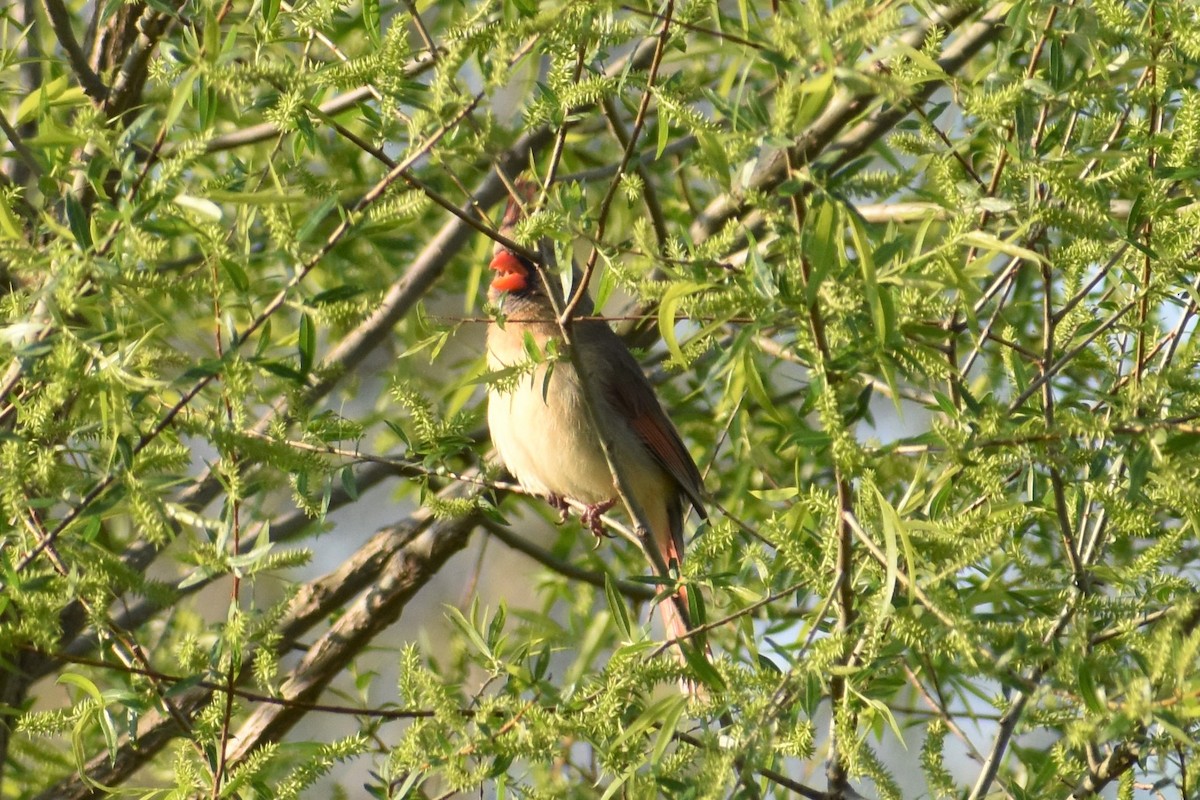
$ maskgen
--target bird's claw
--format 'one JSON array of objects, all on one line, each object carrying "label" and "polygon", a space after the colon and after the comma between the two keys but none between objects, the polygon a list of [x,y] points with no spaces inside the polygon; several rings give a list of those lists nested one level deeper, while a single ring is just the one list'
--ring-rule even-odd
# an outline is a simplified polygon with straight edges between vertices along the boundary
[{"label": "bird's claw", "polygon": [[596,538],[597,547],[602,538],[611,538],[612,534],[604,529],[601,516],[615,505],[616,500],[612,499],[604,502],[588,505],[582,515],[581,520],[591,531]]},{"label": "bird's claw", "polygon": [[566,501],[560,496],[552,494],[547,498],[548,505],[559,512],[559,517],[558,524],[563,524],[569,519],[569,507]]}]

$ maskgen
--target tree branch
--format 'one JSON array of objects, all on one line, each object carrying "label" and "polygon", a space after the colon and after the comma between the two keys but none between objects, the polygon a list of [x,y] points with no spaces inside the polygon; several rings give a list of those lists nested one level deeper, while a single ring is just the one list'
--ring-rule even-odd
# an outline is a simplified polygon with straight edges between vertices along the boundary
[{"label": "tree branch", "polygon": [[97,74],[93,72],[74,34],[71,24],[71,15],[61,0],[41,0],[56,38],[66,54],[72,69],[80,85],[88,96],[99,104],[106,102],[109,95],[109,90]]},{"label": "tree branch", "polygon": [[[337,620],[326,633],[311,646],[302,661],[289,675],[280,688],[280,696],[288,700],[311,701],[318,697],[331,680],[343,671],[371,640],[399,618],[408,602],[453,554],[464,548],[481,517],[474,514],[464,518],[436,522],[415,535],[401,548],[383,562],[379,579],[351,606]],[[237,731],[230,755],[231,761],[239,761],[267,742],[277,741],[304,716],[304,709],[291,705],[265,705],[257,708]]]},{"label": "tree branch", "polygon": [[[746,190],[770,191],[787,177],[789,153],[796,164],[812,164],[821,153],[832,152],[837,154],[827,168],[832,171],[850,162],[909,113],[908,106],[902,104],[879,111],[850,131],[839,137],[846,125],[878,99],[875,94],[840,91],[830,102],[824,111],[790,148],[773,152],[755,171],[745,186]],[[947,75],[955,74],[970,58],[997,35],[1008,10],[1006,6],[995,6],[979,21],[963,32],[948,46],[938,64]],[[954,29],[979,8],[974,2],[937,8],[929,17],[898,38],[900,42],[918,49],[935,25]],[[722,195],[711,202],[698,216],[691,228],[692,241],[702,241],[721,228],[723,224],[743,210],[743,199],[731,195]],[[920,103],[942,84],[937,81],[929,81],[912,98],[912,103]]]},{"label": "tree branch", "polygon": [[597,572],[581,568],[568,561],[558,558],[544,548],[538,546],[505,526],[484,520],[481,524],[489,533],[509,547],[531,558],[549,569],[570,579],[582,582],[601,589],[606,586],[606,578],[625,596],[633,601],[647,602],[653,599],[657,593],[653,589],[643,584],[635,583],[610,575],[606,572]]}]

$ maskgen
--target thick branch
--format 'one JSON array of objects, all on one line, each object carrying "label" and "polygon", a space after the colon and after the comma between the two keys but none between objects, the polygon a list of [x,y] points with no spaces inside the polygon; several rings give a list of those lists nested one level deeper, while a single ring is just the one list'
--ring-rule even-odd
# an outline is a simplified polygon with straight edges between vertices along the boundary
[{"label": "thick branch", "polygon": [[60,0],[43,0],[43,5],[57,40],[65,52],[80,85],[88,96],[98,103],[103,103],[108,99],[109,91],[100,78],[92,69],[73,32],[70,13]]},{"label": "thick branch", "polygon": [[[407,603],[438,571],[450,557],[465,547],[479,519],[476,515],[463,518],[437,522],[420,532],[384,563],[380,578],[357,600],[311,648],[281,687],[280,693],[285,699],[309,701],[315,699],[334,677],[341,673],[372,639],[399,618]],[[230,753],[230,761],[238,761],[263,744],[278,740],[307,713],[303,708],[285,705],[265,705],[257,708],[239,730]]]},{"label": "thick branch", "polygon": [[[929,81],[911,98],[911,102],[879,111],[840,138],[837,137],[851,121],[878,99],[873,93],[856,94],[846,91],[837,93],[826,108],[789,150],[776,151],[752,175],[745,188],[749,190],[769,191],[784,180],[788,172],[787,155],[789,151],[796,164],[810,164],[823,152],[837,152],[830,169],[835,169],[854,159],[905,116],[913,103],[920,103],[942,84],[936,81]],[[1007,6],[997,6],[953,41],[938,62],[943,71],[951,76],[998,33],[1000,23],[1008,13]],[[716,232],[728,220],[742,211],[743,199],[730,195],[724,195],[712,201],[697,218],[691,228],[692,240],[699,242]],[[978,8],[968,3],[935,11],[929,18],[899,37],[899,41],[918,49],[934,26],[956,27]]]},{"label": "thick branch", "polygon": [[1094,796],[1104,789],[1108,784],[1117,779],[1137,763],[1140,755],[1139,749],[1134,745],[1122,743],[1113,748],[1104,761],[1091,770],[1086,777],[1075,789],[1069,797],[1081,799]]},{"label": "thick branch", "polygon": [[[280,652],[290,650],[298,638],[338,609],[355,591],[371,587],[312,650],[291,676],[294,681],[284,686],[283,699],[311,699],[320,693],[319,676],[335,674],[369,639],[400,616],[408,599],[433,577],[449,557],[464,547],[477,520],[472,518],[433,523],[427,511],[420,510],[408,518],[380,530],[337,570],[306,585],[294,601],[281,625]],[[88,762],[85,781],[78,774],[66,779],[39,795],[35,800],[72,800],[93,797],[92,782],[115,786],[155,757],[170,741],[184,733],[174,720],[155,713],[144,716],[137,739],[119,745],[111,764],[107,752]],[[243,748],[266,740],[261,738],[271,731],[282,733],[309,709],[303,706],[273,707],[270,724],[256,732],[244,728],[236,747]],[[213,699],[213,690],[196,688],[175,699],[176,709],[185,720],[192,720]],[[245,654],[242,678],[249,674],[253,654]],[[460,487],[451,487],[446,494],[460,497],[467,493]],[[336,631],[347,638],[339,643],[330,636]],[[371,582],[383,574],[379,584]]]}]

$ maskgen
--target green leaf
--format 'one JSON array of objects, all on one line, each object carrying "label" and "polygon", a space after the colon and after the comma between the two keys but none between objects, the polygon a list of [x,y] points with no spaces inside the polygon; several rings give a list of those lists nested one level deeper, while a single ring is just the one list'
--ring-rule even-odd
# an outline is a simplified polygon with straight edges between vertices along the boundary
[{"label": "green leaf", "polygon": [[1098,715],[1106,715],[1108,711],[1102,689],[1098,688],[1096,683],[1092,664],[1086,660],[1077,667],[1077,678],[1080,695],[1089,711]]},{"label": "green leaf", "polygon": [[614,585],[609,575],[605,572],[605,583],[604,588],[611,615],[624,640],[633,641],[632,627],[626,602]]},{"label": "green leaf", "polygon": [[769,301],[779,297],[779,285],[771,266],[763,259],[757,242],[752,233],[747,234],[748,243],[747,252],[746,269],[751,279],[751,283],[757,292]]},{"label": "green leaf", "polygon": [[668,703],[660,713],[659,720],[660,727],[650,754],[649,763],[655,764],[659,763],[672,741],[680,720],[687,707],[688,699],[685,694],[678,694],[671,698],[673,702]]},{"label": "green leaf", "polygon": [[245,271],[242,266],[232,259],[224,258],[221,261],[221,266],[228,276],[235,289],[240,292],[245,292],[249,290],[250,286],[250,282]]},{"label": "green leaf", "polygon": [[200,127],[207,130],[213,126],[219,106],[219,97],[216,87],[209,84],[207,80],[201,79],[196,82],[194,87],[193,102],[198,114]]},{"label": "green leaf", "polygon": [[0,238],[18,241],[24,239],[23,227],[18,217],[13,211],[8,199],[0,194]]},{"label": "green leaf", "polygon": [[881,297],[872,248],[861,218],[852,212],[849,216],[852,237],[864,283],[864,295],[869,308],[876,340],[882,347],[893,336]]},{"label": "green leaf", "polygon": [[220,207],[208,199],[195,197],[185,194],[179,194],[172,201],[175,205],[194,214],[203,220],[211,222],[220,222],[223,217]]},{"label": "green leaf", "polygon": [[[459,630],[478,651],[490,660],[494,658],[493,653],[481,635],[455,606],[447,606],[447,615],[452,624]],[[475,606],[471,609],[474,613]]]},{"label": "green leaf", "polygon": [[712,131],[700,130],[696,132],[697,142],[706,162],[713,165],[713,170],[726,188],[732,171],[726,144],[722,135]]},{"label": "green leaf", "polygon": [[85,252],[93,247],[93,242],[90,224],[82,205],[74,193],[68,193],[65,199],[65,209],[70,229],[76,241]]},{"label": "green leaf", "polygon": [[263,537],[262,533],[268,529],[265,524],[260,530],[260,534],[255,541],[255,545],[250,551],[229,557],[227,561],[230,571],[239,577],[244,577],[257,571],[261,566],[266,558],[274,548],[274,543]]},{"label": "green leaf", "polygon": [[782,488],[758,490],[750,490],[750,495],[767,503],[775,503],[782,502],[793,499],[799,495],[800,491],[797,487],[782,487]]},{"label": "green leaf", "polygon": [[[723,690],[726,686],[724,679],[709,660],[705,651],[690,641],[681,643],[682,652],[692,675],[698,682],[714,690]],[[662,602],[672,602],[670,597]]]},{"label": "green leaf", "polygon": [[494,758],[490,767],[487,771],[487,777],[494,779],[504,774],[514,760],[513,754],[501,754]]},{"label": "green leaf", "polygon": [[504,628],[507,618],[507,612],[506,607],[502,601],[488,626],[487,639],[490,646],[493,650],[498,648],[502,638]]},{"label": "green leaf", "polygon": [[347,465],[340,470],[340,479],[343,490],[347,497],[352,501],[358,500],[359,496],[358,487],[353,465]]},{"label": "green leaf", "polygon": [[1139,238],[1139,230],[1144,220],[1143,206],[1146,198],[1146,191],[1139,191],[1130,206],[1126,223],[1126,237],[1131,240]]},{"label": "green leaf", "polygon": [[314,362],[316,345],[316,334],[314,324],[309,314],[303,312],[301,316],[298,337],[298,349],[300,365],[300,375],[307,376],[310,372]]},{"label": "green leaf", "polygon": [[250,205],[305,204],[311,201],[309,197],[301,192],[289,192],[277,190],[270,190],[248,191],[244,192],[219,189],[212,189],[206,193],[209,199],[221,203]]},{"label": "green leaf", "polygon": [[709,289],[712,285],[687,282],[681,282],[670,285],[660,302],[657,316],[661,335],[675,363],[680,366],[686,366],[686,360],[675,334],[675,317],[682,302],[686,297]]},{"label": "green leaf", "polygon": [[87,102],[87,96],[82,87],[69,85],[71,81],[65,74],[50,81],[24,98],[18,106],[16,114],[16,125],[22,125],[31,122],[42,112],[51,108],[81,105]]},{"label": "green leaf", "polygon": [[815,120],[828,104],[833,92],[834,70],[827,67],[822,73],[804,83],[799,90],[803,97],[793,124],[793,130],[802,130]]},{"label": "green leaf", "polygon": [[214,6],[210,5],[205,8],[204,22],[202,30],[204,55],[208,58],[209,62],[215,64],[220,52],[220,35],[221,31],[220,24],[217,19],[217,12]]},{"label": "green leaf", "polygon": [[892,602],[897,581],[899,550],[897,543],[903,524],[894,508],[874,485],[873,490],[880,510],[882,531],[885,543],[885,554],[886,560],[884,585],[880,595],[880,619],[892,613]]},{"label": "green leaf", "polygon": [[747,390],[752,399],[758,404],[774,419],[782,422],[786,418],[775,405],[765,385],[753,351],[746,347],[743,351],[743,357],[738,365]]},{"label": "green leaf", "polygon": [[814,203],[815,215],[811,210],[808,218],[812,223],[808,225],[804,256],[812,267],[806,292],[807,303],[810,307],[815,303],[819,288],[824,278],[839,261],[841,230],[838,224],[839,210],[830,200],[821,200]]},{"label": "green leaf", "polygon": [[[991,252],[999,252],[1014,257],[1040,264],[1047,263],[1046,258],[1034,251],[1019,245],[1014,242],[1002,240],[994,235],[983,231],[972,231],[961,236],[960,240],[963,244]],[[987,262],[982,257],[980,261]]]},{"label": "green leaf", "polygon": [[622,748],[670,716],[674,705],[678,703],[682,696],[676,692],[658,699],[646,706],[633,722],[614,740],[611,746],[613,750]]},{"label": "green leaf", "polygon": [[279,377],[289,380],[298,384],[303,384],[307,377],[288,364],[275,359],[263,359],[259,358],[253,362],[266,371]]},{"label": "green leaf", "polygon": [[94,682],[82,675],[71,672],[59,674],[56,683],[70,685],[80,689],[97,703],[102,706],[104,705],[103,697],[101,692]]},{"label": "green leaf", "polygon": [[424,780],[426,776],[425,772],[421,770],[414,770],[409,772],[405,780],[399,786],[393,795],[390,791],[388,797],[403,798],[407,798]]},{"label": "green leaf", "polygon": [[341,285],[322,291],[308,300],[307,305],[314,307],[334,304],[359,297],[367,291],[364,287],[356,285]]},{"label": "green leaf", "polygon": [[636,765],[618,777],[614,778],[601,796],[599,800],[608,800],[616,795],[621,788],[636,772]]},{"label": "green leaf", "polygon": [[381,45],[380,22],[380,7],[379,0],[362,0],[362,26],[365,30],[372,46],[377,48]]},{"label": "green leaf", "polygon": [[302,242],[307,241],[309,237],[313,234],[321,223],[330,212],[336,206],[338,201],[336,196],[331,196],[322,202],[307,218],[296,234],[296,242]]},{"label": "green leaf", "polygon": [[891,709],[886,703],[874,698],[868,697],[853,689],[850,690],[861,700],[876,713],[880,715],[885,721],[900,744],[905,747],[905,740],[904,735]]},{"label": "green leaf", "polygon": [[892,46],[926,73],[922,80],[942,80],[946,77],[946,73],[938,62],[924,52],[920,51],[901,41],[895,41]]}]

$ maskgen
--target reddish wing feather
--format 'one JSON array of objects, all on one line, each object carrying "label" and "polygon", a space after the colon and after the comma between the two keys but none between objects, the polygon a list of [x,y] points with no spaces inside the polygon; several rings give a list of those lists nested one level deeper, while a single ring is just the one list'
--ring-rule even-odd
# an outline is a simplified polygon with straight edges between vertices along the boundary
[{"label": "reddish wing feather", "polygon": [[704,508],[697,501],[698,487],[698,478],[697,469],[679,437],[669,422],[655,417],[662,417],[661,413],[643,413],[632,416],[628,420],[631,426],[654,455],[666,468],[693,502],[701,516],[705,516]]},{"label": "reddish wing feather", "polygon": [[663,410],[636,362],[616,336],[604,323],[600,323],[612,337],[616,346],[620,348],[617,367],[623,373],[620,380],[609,381],[606,386],[607,399],[620,413],[654,456],[670,474],[690,501],[701,518],[707,518],[701,496],[701,478],[694,462],[671,422]]}]

